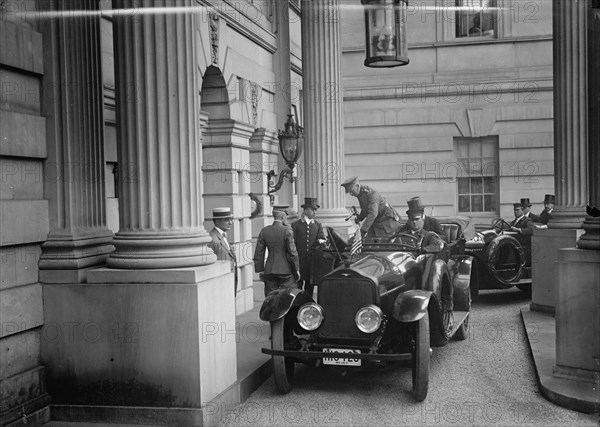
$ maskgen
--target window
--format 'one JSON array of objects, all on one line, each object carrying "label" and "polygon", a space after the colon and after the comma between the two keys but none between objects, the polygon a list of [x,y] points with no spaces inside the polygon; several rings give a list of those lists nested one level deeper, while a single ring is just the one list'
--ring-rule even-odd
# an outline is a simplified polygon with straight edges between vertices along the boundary
[{"label": "window", "polygon": [[496,0],[455,0],[456,9],[455,14],[455,38],[482,37],[498,37],[498,10]]},{"label": "window", "polygon": [[461,138],[455,140],[455,155],[461,171],[457,178],[458,211],[462,213],[491,212],[496,212],[498,208],[498,141],[497,137],[486,137],[484,138]]}]

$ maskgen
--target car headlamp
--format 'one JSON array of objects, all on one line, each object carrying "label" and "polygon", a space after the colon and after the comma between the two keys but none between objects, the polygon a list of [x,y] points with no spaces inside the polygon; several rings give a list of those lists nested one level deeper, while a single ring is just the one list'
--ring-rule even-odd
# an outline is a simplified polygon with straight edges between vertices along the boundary
[{"label": "car headlamp", "polygon": [[300,326],[304,329],[308,331],[312,331],[318,328],[322,323],[324,319],[323,310],[318,304],[314,303],[307,303],[302,306],[299,310],[297,315],[297,319]]},{"label": "car headlamp", "polygon": [[383,313],[381,309],[377,306],[373,305],[369,305],[360,309],[357,313],[355,319],[356,324],[359,330],[365,333],[372,333],[379,329],[383,318]]}]

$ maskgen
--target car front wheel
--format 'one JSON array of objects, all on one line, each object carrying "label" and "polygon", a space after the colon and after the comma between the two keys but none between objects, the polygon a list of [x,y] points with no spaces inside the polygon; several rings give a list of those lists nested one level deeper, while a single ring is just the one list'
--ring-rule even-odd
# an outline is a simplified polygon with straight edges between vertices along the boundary
[{"label": "car front wheel", "polygon": [[429,321],[428,314],[425,314],[419,321],[415,322],[415,333],[414,337],[415,341],[412,363],[412,387],[413,385],[412,394],[417,401],[422,401],[426,398],[428,391],[430,367],[430,356],[431,352],[430,348]]},{"label": "car front wheel", "polygon": [[[294,371],[295,366],[294,361],[287,357],[274,355],[272,356],[273,364],[274,378],[278,391],[283,394],[289,393],[292,389],[293,385]],[[283,350],[285,341],[284,324],[284,317],[271,323],[271,345],[273,350]]]}]

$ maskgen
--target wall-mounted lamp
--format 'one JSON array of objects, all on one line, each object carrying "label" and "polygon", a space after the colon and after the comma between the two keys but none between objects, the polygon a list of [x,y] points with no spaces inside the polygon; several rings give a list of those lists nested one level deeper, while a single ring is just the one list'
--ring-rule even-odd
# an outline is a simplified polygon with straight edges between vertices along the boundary
[{"label": "wall-mounted lamp", "polygon": [[383,68],[407,65],[410,61],[407,55],[406,24],[406,17],[408,0],[361,0],[365,10],[366,56],[364,66]]},{"label": "wall-mounted lamp", "polygon": [[293,170],[302,152],[303,146],[303,128],[294,121],[293,115],[290,110],[288,118],[285,124],[285,130],[278,133],[279,144],[280,152],[286,162],[286,166],[281,170],[278,181],[275,185],[272,180],[275,175],[274,169],[267,173],[269,190],[268,191],[272,202],[274,197],[272,194],[279,190],[283,183],[284,179],[288,179],[292,184],[294,181]]}]

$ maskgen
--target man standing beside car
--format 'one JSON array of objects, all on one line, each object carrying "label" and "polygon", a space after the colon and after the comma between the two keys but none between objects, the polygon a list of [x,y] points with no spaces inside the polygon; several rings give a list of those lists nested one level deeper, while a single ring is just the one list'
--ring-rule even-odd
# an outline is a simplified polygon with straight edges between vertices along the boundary
[{"label": "man standing beside car", "polygon": [[299,257],[300,271],[300,280],[298,283],[298,287],[306,292],[312,297],[316,280],[313,276],[313,257],[314,248],[317,243],[325,243],[325,237],[322,224],[315,219],[316,211],[320,207],[317,203],[317,198],[305,197],[305,202],[301,207],[303,211],[301,218],[290,226],[294,233],[294,238]]},{"label": "man standing beside car", "polygon": [[348,179],[341,184],[345,189],[345,192],[357,198],[360,205],[361,211],[357,218],[357,222],[364,221],[360,227],[361,233],[363,235],[382,237],[388,236],[401,228],[400,216],[379,192],[365,185],[361,185],[356,175]]},{"label": "man standing beside car", "polygon": [[515,218],[510,224],[510,230],[514,232],[518,232],[520,234],[527,235],[531,236],[535,227],[533,221],[525,215],[522,203],[514,203],[513,206]]},{"label": "man standing beside car", "polygon": [[[273,208],[273,224],[265,227],[260,231],[256,245],[255,253],[253,259],[256,273],[264,272],[263,278],[265,286],[264,292],[266,297],[271,291],[282,288],[292,288],[296,287],[296,283],[300,278],[298,254],[296,248],[292,229],[285,224],[288,206],[284,205],[275,205]],[[265,264],[265,254],[267,248],[268,250],[268,256]]]}]

